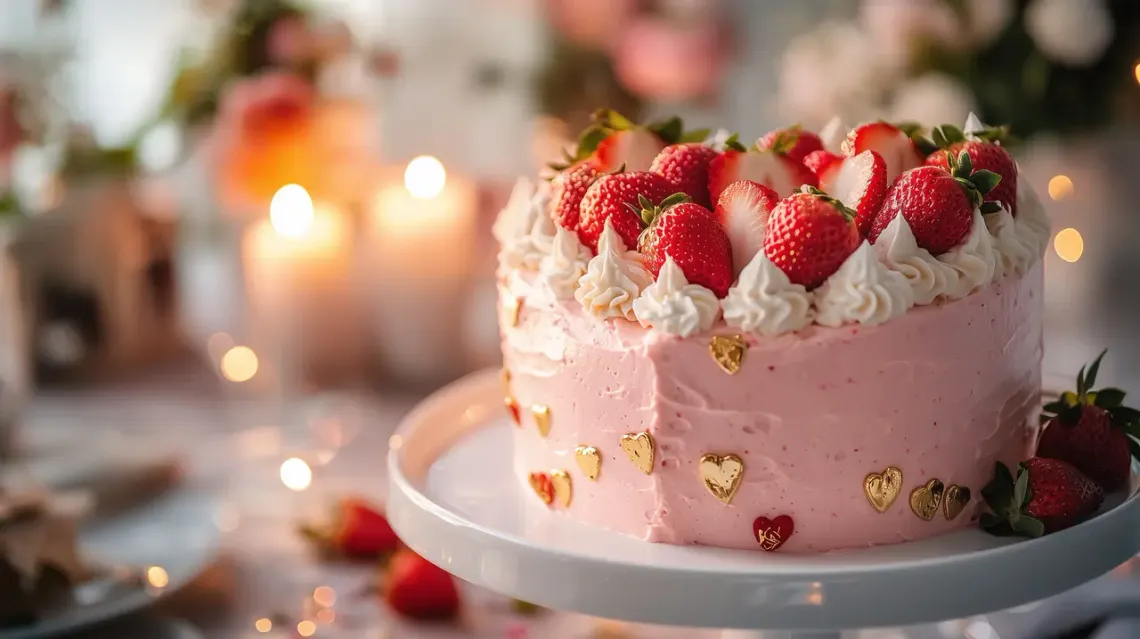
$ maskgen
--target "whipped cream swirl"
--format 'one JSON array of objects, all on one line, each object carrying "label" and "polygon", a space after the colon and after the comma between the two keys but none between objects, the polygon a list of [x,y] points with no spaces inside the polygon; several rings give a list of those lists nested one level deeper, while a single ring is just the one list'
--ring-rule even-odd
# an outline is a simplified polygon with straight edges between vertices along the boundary
[{"label": "whipped cream swirl", "polygon": [[915,305],[929,305],[957,284],[958,272],[948,265],[941,262],[918,244],[911,227],[904,217],[899,213],[888,225],[876,240],[875,247],[884,263],[890,268],[900,273],[906,278],[910,285]]},{"label": "whipped cream swirl", "polygon": [[575,232],[558,226],[552,243],[551,252],[542,258],[539,269],[541,277],[547,284],[557,299],[564,300],[573,299],[580,279],[584,275],[591,256],[589,249],[582,244]]},{"label": "whipped cream swirl", "polygon": [[547,211],[550,197],[548,190],[539,188],[529,200],[524,214],[519,218],[520,223],[514,234],[504,245],[500,255],[500,262],[514,269],[537,270],[543,257],[551,252],[555,234],[556,226]]},{"label": "whipped cream swirl", "polygon": [[880,324],[903,314],[913,305],[913,296],[910,284],[905,276],[888,268],[880,262],[875,251],[865,240],[834,274],[816,292],[816,322],[822,325],[834,327],[853,322],[869,325]]},{"label": "whipped cream swirl", "polygon": [[995,280],[1008,275],[1023,275],[1037,258],[1035,238],[1026,238],[1018,232],[1016,221],[1009,210],[1003,207],[1000,211],[983,216],[998,257],[994,276]]},{"label": "whipped cream swirl", "polygon": [[535,185],[528,179],[524,177],[517,180],[506,204],[500,211],[492,228],[493,235],[501,246],[505,246],[511,241],[529,232],[531,225],[526,219],[528,212],[536,191]]},{"label": "whipped cream swirl", "polygon": [[738,282],[729,291],[723,302],[723,313],[727,324],[741,330],[772,336],[800,330],[810,324],[813,318],[812,297],[802,285],[791,283],[786,274],[782,271],[761,251],[757,253],[741,272]]},{"label": "whipped cream swirl", "polygon": [[957,281],[950,285],[945,293],[945,297],[952,300],[961,299],[993,282],[999,259],[994,249],[989,231],[979,209],[975,208],[973,214],[972,227],[964,242],[950,251],[936,257],[939,261],[955,270],[958,275]]},{"label": "whipped cream swirl", "polygon": [[622,317],[631,321],[636,318],[633,308],[634,302],[646,287],[653,283],[652,275],[646,267],[643,256],[639,252],[626,250],[623,240],[612,227],[612,223],[607,219],[604,230],[599,239],[597,255],[589,261],[586,273],[580,278],[574,295],[586,311],[600,318]]},{"label": "whipped cream swirl", "polygon": [[659,331],[685,337],[709,329],[718,317],[720,312],[719,301],[712,291],[700,285],[690,284],[682,271],[668,254],[655,282],[644,290],[632,305],[638,321],[644,326]]},{"label": "whipped cream swirl", "polygon": [[1050,221],[1035,191],[1025,179],[1019,179],[1017,194],[1017,216],[1015,220],[1015,229],[1024,244],[1032,249],[1036,257],[1040,260],[1047,248],[1051,233]]}]

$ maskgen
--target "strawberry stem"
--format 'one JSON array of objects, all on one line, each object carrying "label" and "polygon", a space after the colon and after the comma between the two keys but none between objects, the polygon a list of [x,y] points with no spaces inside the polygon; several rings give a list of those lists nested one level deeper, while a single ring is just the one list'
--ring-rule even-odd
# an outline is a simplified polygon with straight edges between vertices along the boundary
[{"label": "strawberry stem", "polygon": [[849,222],[853,222],[857,216],[857,211],[848,207],[840,200],[831,196],[818,188],[805,185],[803,188],[802,193],[813,196],[826,202],[838,210]]}]

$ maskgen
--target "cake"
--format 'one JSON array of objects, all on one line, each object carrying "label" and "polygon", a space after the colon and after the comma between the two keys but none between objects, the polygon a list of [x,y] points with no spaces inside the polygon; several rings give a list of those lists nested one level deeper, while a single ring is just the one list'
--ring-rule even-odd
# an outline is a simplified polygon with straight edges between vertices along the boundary
[{"label": "cake", "polygon": [[1033,455],[1039,426],[1042,348],[1042,258],[1050,233],[1044,210],[1001,142],[1002,132],[971,118],[963,128],[946,125],[927,132],[877,121],[850,130],[835,121],[818,134],[796,127],[773,131],[746,149],[734,135],[685,134],[678,119],[642,126],[604,111],[549,182],[519,181],[493,229],[501,247],[498,272],[504,404],[515,424],[513,466],[534,507],[651,542],[787,552],[813,553],[918,540],[975,525],[985,506],[980,494],[999,462],[1012,467]]},{"label": "cake", "polygon": [[80,495],[54,495],[40,488],[0,486],[0,628],[30,622],[72,601],[72,587],[90,578],[92,571],[80,555],[77,543],[77,521],[86,507],[86,500]]}]

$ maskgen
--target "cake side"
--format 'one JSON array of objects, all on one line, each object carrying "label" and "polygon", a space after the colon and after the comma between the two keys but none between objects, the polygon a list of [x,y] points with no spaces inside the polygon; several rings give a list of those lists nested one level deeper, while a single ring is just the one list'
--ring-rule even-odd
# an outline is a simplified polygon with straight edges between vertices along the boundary
[{"label": "cake side", "polygon": [[[1010,465],[1029,456],[1036,435],[1041,353],[1041,266],[1035,266],[1024,278],[1008,278],[965,300],[918,310],[879,327],[816,328],[776,338],[747,337],[748,347],[739,373],[728,376],[708,354],[711,335],[732,334],[722,323],[706,334],[683,339],[655,334],[629,323],[597,324],[578,307],[543,297],[542,289],[519,276],[504,291],[505,300],[527,298],[517,326],[504,326],[504,352],[514,395],[523,406],[541,404],[550,408],[550,431],[544,438],[526,409],[515,437],[515,466],[523,481],[530,472],[564,468],[571,477],[573,494],[567,513],[579,520],[651,541],[756,549],[754,520],[790,515],[796,531],[783,547],[787,551],[820,551],[920,539],[969,525],[981,501],[979,496],[997,459]],[[972,498],[952,520],[942,509],[928,522],[914,513],[909,504],[910,493],[932,479],[970,490]],[[703,483],[698,463],[707,454],[739,456],[744,470],[729,504],[722,503]],[[884,514],[874,509],[864,491],[864,478],[892,466],[902,471],[900,492]],[[649,432],[655,446],[652,475],[645,475],[621,448],[622,435]],[[594,446],[601,458],[601,473],[592,481],[575,460],[578,446]]]}]

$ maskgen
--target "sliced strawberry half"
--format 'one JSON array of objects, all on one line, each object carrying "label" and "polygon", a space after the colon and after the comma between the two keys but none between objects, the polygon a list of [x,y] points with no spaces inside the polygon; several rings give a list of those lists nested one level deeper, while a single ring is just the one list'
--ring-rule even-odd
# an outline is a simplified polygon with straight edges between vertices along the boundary
[{"label": "sliced strawberry half", "polygon": [[567,156],[564,163],[551,166],[556,170],[561,170],[587,159],[599,173],[612,172],[622,168],[629,171],[648,171],[655,157],[668,145],[683,142],[695,142],[703,140],[708,134],[708,129],[685,132],[682,119],[675,117],[645,125],[640,125],[614,111],[602,109],[593,114],[593,123],[579,134],[575,153]]},{"label": "sliced strawberry half", "polygon": [[602,172],[614,171],[624,166],[628,171],[648,171],[655,157],[667,146],[657,135],[646,129],[636,128],[613,133],[599,143],[592,161],[596,168]]},{"label": "sliced strawberry half", "polygon": [[886,162],[887,172],[886,179],[889,187],[904,171],[923,165],[925,159],[912,138],[902,128],[883,121],[877,121],[859,126],[852,130],[843,144],[843,151],[846,156],[852,157],[869,150],[877,152]]},{"label": "sliced strawberry half", "polygon": [[803,164],[819,178],[831,169],[833,165],[840,163],[844,160],[845,156],[836,154],[826,150],[819,150],[811,153],[804,159]]},{"label": "sliced strawberry half", "polygon": [[882,156],[872,150],[866,150],[852,157],[843,158],[837,162],[830,162],[817,173],[821,189],[839,200],[846,206],[856,212],[855,222],[862,237],[866,237],[871,230],[872,222],[882,204],[888,188],[887,177],[887,166]]},{"label": "sliced strawberry half", "polygon": [[722,192],[715,208],[716,217],[729,237],[732,249],[734,276],[739,274],[757,253],[762,250],[766,225],[771,212],[780,200],[780,196],[772,189],[762,184],[748,180],[743,180],[730,185]]},{"label": "sliced strawberry half", "polygon": [[769,150],[747,149],[734,139],[730,139],[722,153],[709,164],[709,193],[711,201],[718,201],[721,194],[730,184],[743,180],[749,180],[763,184],[774,190],[781,195],[789,195],[798,190],[802,185],[819,186],[815,174],[800,162],[782,154]]}]

